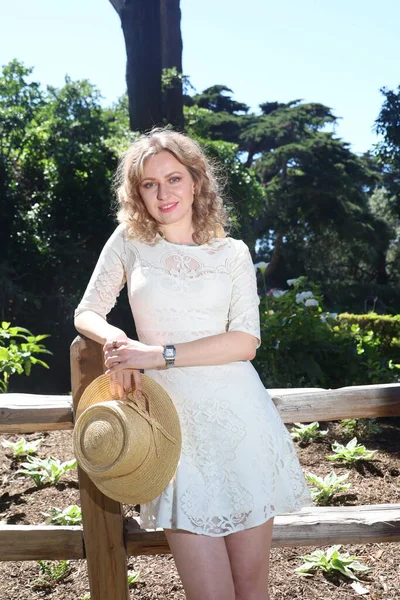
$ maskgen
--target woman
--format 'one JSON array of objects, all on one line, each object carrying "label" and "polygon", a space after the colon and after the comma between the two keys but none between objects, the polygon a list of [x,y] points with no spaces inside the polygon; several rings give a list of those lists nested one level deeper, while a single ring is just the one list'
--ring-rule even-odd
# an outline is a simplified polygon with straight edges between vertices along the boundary
[{"label": "woman", "polygon": [[[295,510],[312,503],[291,439],[273,403],[250,362],[260,344],[258,298],[253,264],[246,244],[225,235],[226,216],[213,167],[197,144],[186,135],[156,128],[134,142],[122,158],[117,174],[118,219],[120,224],[105,245],[83,298],[76,311],[75,324],[78,331],[104,345],[105,362],[111,383],[121,396],[133,386],[141,389],[140,369],[163,386],[171,397],[178,411],[182,432],[182,453],[175,476],[161,495],[152,502],[141,505],[140,517],[143,528],[164,528],[188,600],[264,600],[268,598],[267,584],[271,541],[274,515]],[[125,282],[140,342],[129,339],[123,331],[108,324],[106,318]]]}]

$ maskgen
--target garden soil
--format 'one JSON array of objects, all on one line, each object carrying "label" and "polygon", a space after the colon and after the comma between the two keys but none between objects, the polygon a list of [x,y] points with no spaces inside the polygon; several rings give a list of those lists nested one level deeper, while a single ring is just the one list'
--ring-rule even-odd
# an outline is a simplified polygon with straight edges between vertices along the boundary
[{"label": "garden soil", "polygon": [[[360,578],[364,594],[351,587],[352,582],[341,576],[329,576],[319,573],[309,576],[301,576],[293,571],[302,563],[301,555],[308,554],[316,548],[304,547],[273,549],[271,555],[270,590],[272,600],[302,599],[307,600],[344,600],[361,597],[370,600],[397,600],[400,595],[400,544],[343,545],[341,550],[358,556],[371,570]],[[328,435],[303,447],[296,443],[300,460],[304,470],[323,476],[333,470],[338,474],[350,472],[349,482],[352,486],[349,491],[338,496],[333,504],[346,506],[362,504],[400,503],[400,419],[383,419],[378,421],[383,431],[358,439],[369,449],[378,449],[373,462],[347,467],[337,461],[330,462],[325,457],[331,453],[331,445],[334,440],[347,444],[351,436],[345,435],[339,423],[321,424],[321,429],[329,429]],[[38,524],[43,522],[42,512],[48,512],[51,507],[64,508],[71,504],[80,504],[76,470],[67,472],[56,486],[37,489],[31,480],[17,473],[18,463],[11,456],[11,451],[0,447],[0,521],[4,524]],[[39,562],[0,562],[0,600],[82,600],[88,598],[89,588],[85,560],[69,562],[69,570],[60,582],[40,578]],[[129,557],[128,572],[141,572],[138,581],[130,586],[130,598],[138,600],[183,600],[185,596],[172,556],[165,555]],[[28,440],[43,439],[37,454],[42,458],[52,455],[62,460],[72,459],[72,431],[26,434]],[[125,517],[138,516],[133,507],[124,506]],[[0,438],[15,441],[21,436],[5,435]]]}]

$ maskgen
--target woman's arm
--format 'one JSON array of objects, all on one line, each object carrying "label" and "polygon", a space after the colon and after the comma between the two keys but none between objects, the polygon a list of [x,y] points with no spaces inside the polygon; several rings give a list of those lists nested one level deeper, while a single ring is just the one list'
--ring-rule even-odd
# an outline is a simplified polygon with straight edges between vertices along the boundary
[{"label": "woman's arm", "polygon": [[[191,341],[176,344],[175,367],[219,365],[237,361],[252,360],[260,343],[259,299],[254,269],[250,253],[247,247],[242,241],[232,240],[232,247],[233,255],[230,268],[232,284],[232,292],[228,317],[228,331]],[[150,346],[131,340],[119,343],[116,349],[110,344],[105,344],[105,358],[108,369],[107,373],[113,373],[125,368],[148,369],[160,369],[165,368],[165,360],[162,355],[163,347],[159,345]],[[169,339],[167,344],[174,344],[174,339]]]},{"label": "woman's arm", "polygon": [[86,310],[76,316],[74,322],[75,327],[79,333],[103,345],[109,340],[124,340],[128,338],[124,331],[110,324],[100,315],[90,310]]},{"label": "woman's arm", "polygon": [[[198,339],[190,342],[179,343],[175,345],[176,350],[175,367],[202,366],[219,365],[237,361],[252,360],[255,356],[259,340],[251,334],[238,331],[229,331],[224,333]],[[119,341],[116,349],[111,342],[105,343],[105,363],[108,368],[107,375],[126,369],[141,369],[148,370],[165,368],[165,360],[162,353],[164,347],[160,345],[150,346],[134,340]]]},{"label": "woman's arm", "polygon": [[[79,333],[103,345],[103,351],[107,343],[112,345],[116,341],[122,341],[128,339],[124,331],[108,323],[106,317],[114,305],[119,293],[123,287],[126,279],[124,258],[125,252],[123,229],[120,225],[114,232],[105,245],[101,253],[82,299],[75,312],[74,324]],[[113,394],[117,392],[120,397],[126,392],[134,388],[141,389],[141,376],[139,371],[126,370],[116,373],[111,377],[110,386]]]}]

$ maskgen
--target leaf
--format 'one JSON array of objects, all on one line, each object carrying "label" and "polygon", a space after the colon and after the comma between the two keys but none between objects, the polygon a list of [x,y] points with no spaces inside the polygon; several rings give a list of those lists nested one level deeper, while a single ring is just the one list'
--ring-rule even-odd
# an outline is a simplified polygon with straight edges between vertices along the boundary
[{"label": "leaf", "polygon": [[350,584],[350,586],[357,594],[362,595],[367,594],[369,593],[369,589],[365,588],[359,581],[354,581],[354,582]]},{"label": "leaf", "polygon": [[354,450],[356,448],[357,442],[357,437],[354,437],[346,446],[346,448],[350,450]]},{"label": "leaf", "polygon": [[8,348],[1,346],[0,347],[0,361],[7,361],[9,358],[9,353]]}]

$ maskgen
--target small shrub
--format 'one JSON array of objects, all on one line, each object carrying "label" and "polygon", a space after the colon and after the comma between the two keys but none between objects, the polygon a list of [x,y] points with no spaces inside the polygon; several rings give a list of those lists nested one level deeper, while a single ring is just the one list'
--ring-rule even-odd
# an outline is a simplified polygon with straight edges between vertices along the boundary
[{"label": "small shrub", "polygon": [[380,433],[382,429],[377,422],[376,419],[372,419],[362,418],[360,419],[353,418],[349,419],[345,419],[340,422],[342,429],[345,434],[354,436],[357,435],[360,437],[368,437]]},{"label": "small shrub", "polygon": [[306,473],[306,479],[315,487],[310,489],[311,494],[316,504],[324,506],[329,504],[329,503],[336,494],[343,491],[347,491],[352,485],[342,483],[347,480],[349,476],[349,472],[338,477],[333,471],[323,478],[322,478],[312,473]]},{"label": "small shrub", "polygon": [[82,515],[80,507],[77,505],[68,505],[65,509],[61,509],[54,507],[50,508],[50,512],[46,513],[42,512],[41,515],[45,516],[45,524],[53,524],[62,526],[67,525],[80,525],[82,522]]},{"label": "small shrub", "polygon": [[323,431],[319,430],[319,422],[313,422],[309,424],[296,423],[295,422],[290,434],[293,439],[298,440],[302,443],[307,443],[314,440],[319,438],[327,434],[328,430]]},{"label": "small shrub", "polygon": [[32,478],[38,488],[48,484],[55,485],[68,470],[76,468],[77,464],[76,459],[70,460],[63,463],[58,459],[51,457],[47,459],[41,459],[37,457],[27,456],[27,462],[20,464],[24,469],[19,469],[16,473],[20,473]]},{"label": "small shrub", "polygon": [[369,461],[367,460],[372,460],[373,455],[376,453],[376,450],[368,450],[362,445],[357,444],[357,438],[355,437],[345,446],[335,441],[332,446],[333,453],[335,454],[327,456],[327,460],[343,460],[344,462],[353,463],[360,460]]},{"label": "small shrub", "polygon": [[49,561],[39,560],[38,562],[40,573],[39,577],[33,581],[33,589],[50,588],[56,584],[66,579],[70,575],[72,567],[69,560],[53,561]]},{"label": "small shrub", "polygon": [[14,458],[20,458],[20,457],[36,453],[41,443],[41,439],[34,441],[27,441],[22,437],[15,442],[11,442],[4,439],[1,444],[3,448],[9,448],[12,452]]},{"label": "small shrub", "polygon": [[322,297],[319,287],[308,281],[306,277],[288,280],[289,289],[266,296],[260,301],[260,313],[262,344],[258,351],[254,364],[266,388],[295,387],[316,387],[333,388],[354,384],[360,369],[360,360],[357,354],[356,344],[351,334],[340,329],[335,315],[323,312]]},{"label": "small shrub", "polygon": [[31,371],[32,365],[40,365],[46,368],[50,367],[45,363],[33,355],[42,353],[52,354],[41,342],[50,335],[41,335],[35,336],[27,329],[20,327],[11,327],[9,322],[2,321],[0,328],[0,393],[5,393],[8,391],[9,379],[14,374],[21,374],[30,375]]},{"label": "small shrub", "polygon": [[327,573],[336,571],[353,580],[359,580],[354,572],[364,573],[370,570],[370,568],[358,561],[358,557],[354,556],[350,556],[347,552],[342,554],[339,551],[342,545],[334,545],[325,552],[321,550],[315,550],[309,555],[300,556],[305,561],[301,566],[295,569],[295,572],[307,574],[311,572],[319,569]]}]

